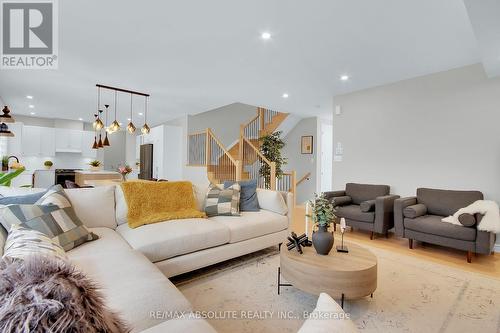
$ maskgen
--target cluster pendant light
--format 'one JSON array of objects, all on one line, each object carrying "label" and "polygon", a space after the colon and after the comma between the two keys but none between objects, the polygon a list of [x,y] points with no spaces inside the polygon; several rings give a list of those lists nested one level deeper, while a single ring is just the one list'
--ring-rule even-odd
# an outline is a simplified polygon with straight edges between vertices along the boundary
[{"label": "cluster pendant light", "polygon": [[[93,123],[93,127],[95,132],[94,141],[92,147],[94,149],[104,148],[111,145],[108,136],[120,130],[121,128],[120,124],[117,118],[117,112],[118,92],[130,93],[130,119],[127,125],[127,130],[130,134],[134,134],[137,129],[133,122],[133,95],[139,95],[145,97],[144,116],[144,123],[141,129],[141,134],[146,134],[150,133],[150,128],[147,123],[148,105],[148,100],[149,94],[113,87],[97,84],[98,91],[97,102],[97,113],[94,115],[95,119]],[[109,104],[105,104],[105,115],[103,116],[103,110],[100,109],[101,103],[100,99],[101,88],[114,91],[114,119],[108,127]],[[103,140],[102,130],[105,131]]]}]

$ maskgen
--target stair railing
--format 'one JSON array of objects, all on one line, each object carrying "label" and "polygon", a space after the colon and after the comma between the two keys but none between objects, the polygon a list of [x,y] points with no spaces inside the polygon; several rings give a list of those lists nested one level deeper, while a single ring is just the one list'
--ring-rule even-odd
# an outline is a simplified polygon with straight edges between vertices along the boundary
[{"label": "stair railing", "polygon": [[206,153],[207,130],[194,133],[188,135],[188,159],[187,164],[190,166],[205,166],[207,158]]},{"label": "stair railing", "polygon": [[262,154],[258,148],[254,146],[250,140],[243,136],[240,136],[240,156],[242,168],[242,172],[247,173],[250,179],[256,179],[258,188],[267,188],[272,190],[276,190],[276,163],[270,161]]}]

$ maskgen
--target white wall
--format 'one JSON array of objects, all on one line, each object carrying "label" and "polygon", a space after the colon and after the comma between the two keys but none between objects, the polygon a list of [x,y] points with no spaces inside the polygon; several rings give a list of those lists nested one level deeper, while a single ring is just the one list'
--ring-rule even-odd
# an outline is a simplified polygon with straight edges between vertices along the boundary
[{"label": "white wall", "polygon": [[334,149],[339,141],[344,147],[343,162],[334,162],[333,173],[334,188],[342,189],[347,181],[389,184],[392,192],[403,196],[414,195],[416,187],[428,187],[452,189],[468,189],[481,190],[486,198],[500,202],[500,78],[488,79],[480,64],[457,69],[408,80],[393,84],[335,97],[333,105],[341,105],[342,115],[334,115]]},{"label": "white wall", "polygon": [[[311,172],[311,176],[309,180],[306,180],[297,187],[297,203],[301,204],[313,198],[315,192],[317,192],[317,171],[318,141],[318,118],[314,117],[306,118],[299,121],[296,127],[291,130],[286,137],[283,138],[286,144],[282,152],[283,156],[288,159],[288,164],[283,167],[283,171],[296,170],[297,180],[303,177],[306,173]],[[314,146],[313,150],[313,154],[301,154],[301,136],[313,135],[313,142]]]}]

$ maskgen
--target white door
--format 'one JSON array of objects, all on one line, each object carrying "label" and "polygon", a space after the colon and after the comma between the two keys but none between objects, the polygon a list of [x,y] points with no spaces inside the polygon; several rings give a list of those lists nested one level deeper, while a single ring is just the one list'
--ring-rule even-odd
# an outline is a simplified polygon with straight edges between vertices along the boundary
[{"label": "white door", "polygon": [[329,124],[321,123],[321,141],[320,145],[321,149],[321,180],[320,178],[321,186],[321,192],[331,191],[333,186],[332,182],[333,162],[333,125]]}]

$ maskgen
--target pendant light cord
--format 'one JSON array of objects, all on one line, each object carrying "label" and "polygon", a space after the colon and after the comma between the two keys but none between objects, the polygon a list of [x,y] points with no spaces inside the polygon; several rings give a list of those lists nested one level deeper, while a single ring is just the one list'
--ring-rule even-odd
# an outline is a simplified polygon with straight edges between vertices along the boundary
[{"label": "pendant light cord", "polygon": [[114,112],[115,110],[114,115],[115,120],[116,122],[117,102],[117,92],[115,89],[114,104],[115,104],[114,107],[115,109]]},{"label": "pendant light cord", "polygon": [[145,111],[144,124],[147,124],[147,120],[148,104],[148,98],[146,95],[145,100]]},{"label": "pendant light cord", "polygon": [[133,119],[132,115],[133,111],[132,112],[133,108],[133,94],[130,94],[131,98],[130,99],[130,123],[132,123],[132,119]]}]

